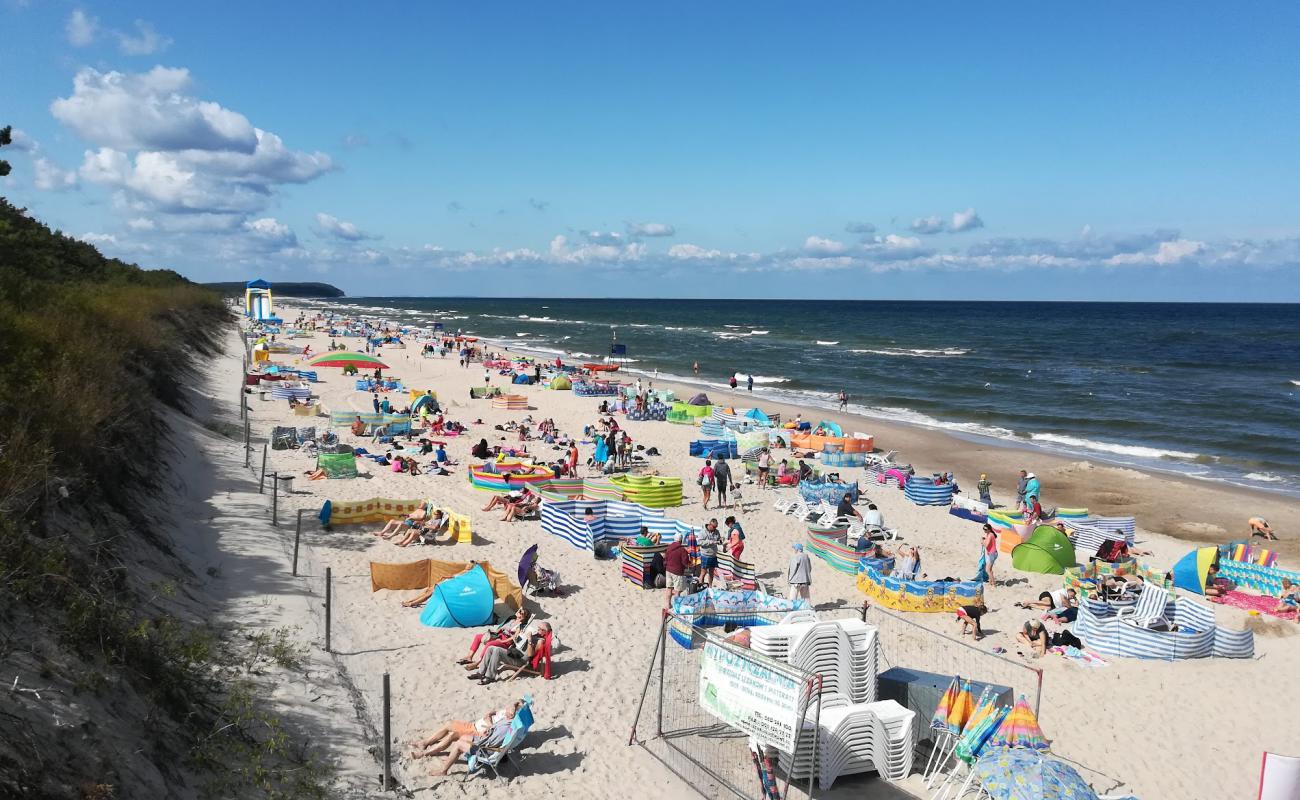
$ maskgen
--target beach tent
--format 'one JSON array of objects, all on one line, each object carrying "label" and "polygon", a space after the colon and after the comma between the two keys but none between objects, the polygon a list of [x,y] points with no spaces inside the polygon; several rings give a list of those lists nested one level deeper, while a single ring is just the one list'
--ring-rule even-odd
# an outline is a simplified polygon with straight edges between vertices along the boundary
[{"label": "beach tent", "polygon": [[756,408],[750,408],[741,415],[753,420],[758,424],[766,427],[774,424],[771,418],[764,412],[760,409]]},{"label": "beach tent", "polygon": [[417,398],[411,407],[412,414],[418,415],[423,408],[428,406],[430,413],[438,413],[440,409],[439,405],[434,397],[428,394],[424,394]]},{"label": "beach tent", "polygon": [[1022,571],[1047,574],[1063,574],[1066,569],[1075,566],[1074,548],[1067,536],[1051,525],[1038,525],[1026,541],[1016,546],[1012,552],[1013,567]]},{"label": "beach tent", "polygon": [[317,468],[324,471],[326,477],[330,479],[337,479],[354,478],[358,476],[355,454],[350,451],[345,453],[320,453],[317,458]]},{"label": "beach tent", "polygon": [[532,384],[532,377],[523,373],[518,373],[513,380],[513,384]]},{"label": "beach tent", "polygon": [[688,405],[699,406],[707,406],[711,405],[710,401],[706,394],[702,393],[699,393],[686,402]]},{"label": "beach tent", "polygon": [[564,375],[558,375],[549,383],[549,388],[553,390],[572,390],[572,384],[569,378]]},{"label": "beach tent", "polygon": [[447,562],[426,559],[404,564],[370,563],[372,589],[407,590],[433,588],[433,592],[421,615],[421,622],[431,627],[469,627],[487,624],[492,621],[494,604],[501,601],[512,613],[524,604],[522,590],[505,575],[493,569],[488,562]]},{"label": "beach tent", "polygon": [[831,436],[840,437],[844,435],[841,427],[837,423],[827,420],[823,420],[818,423],[818,427],[824,428]]},{"label": "beach tent", "polygon": [[1217,547],[1202,547],[1190,552],[1177,562],[1172,568],[1174,586],[1198,594],[1204,594],[1209,567],[1215,562],[1218,552]]},{"label": "beach tent", "polygon": [[495,600],[491,584],[482,567],[476,564],[467,571],[437,584],[420,617],[420,621],[426,626],[440,628],[481,626],[491,622]]}]

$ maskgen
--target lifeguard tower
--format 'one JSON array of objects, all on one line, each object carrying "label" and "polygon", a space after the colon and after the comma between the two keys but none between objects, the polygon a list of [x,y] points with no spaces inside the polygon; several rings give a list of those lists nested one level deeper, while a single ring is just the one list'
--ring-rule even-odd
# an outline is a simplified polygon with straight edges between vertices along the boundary
[{"label": "lifeguard tower", "polygon": [[271,284],[261,278],[246,283],[245,309],[246,316],[255,321],[277,323],[281,320],[274,316]]}]

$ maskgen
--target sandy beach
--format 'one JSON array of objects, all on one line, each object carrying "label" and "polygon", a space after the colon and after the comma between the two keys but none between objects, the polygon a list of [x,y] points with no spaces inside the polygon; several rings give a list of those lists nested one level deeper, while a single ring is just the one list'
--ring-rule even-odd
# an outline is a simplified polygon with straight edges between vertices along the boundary
[{"label": "sandy beach", "polygon": [[[389,371],[411,389],[433,389],[452,419],[470,426],[468,435],[448,439],[448,453],[461,465],[449,476],[395,474],[362,460],[357,480],[306,481],[315,460],[294,451],[269,451],[268,470],[295,476],[293,492],[281,500],[282,521],[304,510],[299,579],[319,596],[327,566],[333,572],[333,654],[355,683],[373,720],[379,718],[381,675],[391,675],[397,776],[420,797],[604,797],[632,788],[646,798],[689,798],[693,791],[642,749],[626,745],[658,627],[664,597],[624,582],[614,561],[599,561],[542,532],[538,521],[502,522],[498,513],[480,511],[491,495],[469,487],[464,470],[473,442],[514,443],[493,426],[531,414],[575,435],[596,419],[597,400],[534,386],[511,387],[529,398],[530,412],[495,411],[486,400],[468,400],[469,387],[483,385],[482,367],[459,368],[456,357],[423,359],[415,346],[383,352]],[[1164,662],[1110,659],[1104,668],[1087,669],[1053,655],[1032,662],[1043,670],[1042,725],[1057,755],[1082,765],[1098,790],[1130,791],[1140,797],[1226,798],[1253,793],[1262,749],[1290,751],[1300,739],[1300,701],[1283,683],[1300,648],[1300,625],[1216,606],[1219,623],[1256,630],[1255,659]],[[921,473],[950,468],[968,492],[983,471],[994,481],[994,499],[1010,501],[1018,468],[1038,472],[1048,505],[1083,506],[1095,514],[1136,514],[1141,546],[1154,552],[1148,562],[1166,568],[1197,544],[1242,538],[1248,516],[1266,515],[1282,533],[1300,531],[1300,511],[1285,497],[965,441],[934,431],[785,407],[742,392],[733,396],[737,407],[755,405],[810,420],[833,418],[847,429],[874,433],[877,449],[896,450]],[[540,544],[541,564],[559,570],[568,595],[528,602],[559,636],[554,681],[532,678],[480,687],[454,662],[468,647],[471,631],[427,628],[399,602],[415,592],[370,591],[369,562],[401,563],[421,559],[486,560],[509,574],[530,544]],[[525,692],[535,696],[537,722],[526,743],[523,775],[508,786],[483,780],[460,783],[463,764],[448,778],[431,778],[432,761],[411,761],[404,745],[451,719],[473,719]],[[369,535],[378,525],[320,530],[314,519],[324,499],[427,498],[472,517],[475,543],[401,548]],[[980,546],[980,527],[937,508],[911,505],[897,489],[873,486],[867,493],[908,543],[922,547],[929,575],[973,576]],[[702,510],[697,488],[689,485],[701,463],[686,452],[698,429],[655,421],[625,424],[636,443],[660,450],[649,467],[687,480],[687,501],[667,515],[697,525],[726,513]],[[770,507],[779,493],[746,486],[747,555],[762,574],[782,581],[791,543],[804,537],[803,527]],[[1030,615],[1012,605],[1060,584],[1060,577],[1014,572],[1008,556],[997,563],[1004,585],[988,586],[985,650],[1000,646],[1019,659],[1013,634]],[[857,607],[864,599],[851,578],[814,559],[813,602],[823,608]],[[336,370],[323,370],[315,389],[325,410],[369,410],[371,399]],[[248,395],[254,441],[262,442],[274,425],[328,425],[328,419],[296,417],[283,401],[264,401]],[[900,789],[922,797],[916,777],[896,786],[866,775],[843,779],[827,797],[897,797]],[[242,344],[232,333],[226,353],[209,365],[210,392],[231,397],[240,375]],[[958,631],[951,614],[912,614],[909,620],[951,636]],[[319,605],[303,605],[302,630],[319,631]],[[1294,566],[1299,549],[1289,540],[1278,543],[1284,566]],[[328,336],[292,340],[323,353]],[[553,461],[551,446],[531,441],[528,447]],[[337,429],[345,443],[363,444],[344,429]],[[713,400],[730,405],[733,395],[724,392]],[[291,320],[298,312],[282,305],[280,314]]]}]

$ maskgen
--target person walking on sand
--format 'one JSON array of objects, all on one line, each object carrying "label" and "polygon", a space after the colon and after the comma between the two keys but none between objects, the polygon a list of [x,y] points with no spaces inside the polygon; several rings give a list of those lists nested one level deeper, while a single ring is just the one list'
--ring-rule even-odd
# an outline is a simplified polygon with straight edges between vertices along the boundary
[{"label": "person walking on sand", "polygon": [[839,411],[844,412],[847,410],[848,398],[847,392],[843,389],[841,389],[838,394],[839,406]]},{"label": "person walking on sand", "polygon": [[991,483],[988,479],[986,473],[981,473],[980,478],[977,485],[980,501],[985,504],[990,508],[995,507],[991,498]]},{"label": "person walking on sand", "polygon": [[793,544],[794,553],[789,562],[787,576],[787,581],[789,585],[789,594],[791,599],[802,599],[806,601],[810,601],[811,569],[811,564],[802,544],[797,542]]},{"label": "person walking on sand", "polygon": [[734,374],[733,373],[729,381],[730,388],[733,392],[737,389],[738,382]]},{"label": "person walking on sand", "polygon": [[748,392],[752,393],[754,384],[754,379],[752,374],[747,374],[747,388]]},{"label": "person walking on sand", "polygon": [[372,403],[373,409],[376,414],[380,413],[381,407],[381,403],[377,392],[372,395]]},{"label": "person walking on sand", "polygon": [[484,368],[484,376],[485,386],[490,386],[491,374],[491,368]]},{"label": "person walking on sand", "polygon": [[706,460],[698,475],[697,481],[701,488],[703,500],[703,508],[707,511],[709,502],[711,498],[714,479],[714,471],[712,467],[712,463],[710,459]]},{"label": "person walking on sand", "polygon": [[727,502],[727,496],[731,483],[731,474],[729,466],[724,458],[719,458],[713,469],[717,499],[717,508],[724,508]]}]

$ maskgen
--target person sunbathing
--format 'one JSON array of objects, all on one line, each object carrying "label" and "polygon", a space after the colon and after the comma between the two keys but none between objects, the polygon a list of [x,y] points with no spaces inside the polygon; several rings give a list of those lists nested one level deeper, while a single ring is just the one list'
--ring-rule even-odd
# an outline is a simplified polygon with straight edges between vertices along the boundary
[{"label": "person sunbathing", "polygon": [[549,622],[542,622],[531,634],[526,632],[517,636],[508,648],[493,647],[487,649],[476,672],[472,672],[466,677],[478,680],[481,686],[497,680],[502,670],[507,667],[521,667],[530,663],[552,630]]},{"label": "person sunbathing", "polygon": [[1072,607],[1077,605],[1077,591],[1073,589],[1062,589],[1041,592],[1037,601],[1020,602],[1014,603],[1017,608],[1032,609],[1038,608],[1048,611],[1056,611]]},{"label": "person sunbathing", "polygon": [[351,426],[351,431],[353,435],[359,437],[364,435],[366,426],[358,414]]},{"label": "person sunbathing", "polygon": [[458,738],[447,748],[447,757],[444,761],[441,768],[431,774],[435,776],[444,776],[448,774],[451,767],[474,747],[485,748],[500,747],[506,740],[511,730],[516,709],[511,708],[507,714],[505,710],[494,720],[490,729],[471,738]]},{"label": "person sunbathing", "polygon": [[[423,606],[431,597],[435,587],[427,587],[417,596],[401,603],[402,606],[408,608],[414,608]],[[460,572],[448,577],[447,579],[455,578],[468,572],[478,563],[471,560],[466,568]]]},{"label": "person sunbathing", "polygon": [[483,512],[490,511],[499,506],[508,507],[512,504],[519,501],[523,496],[522,491],[515,490],[504,494],[498,493],[493,496],[488,505],[481,509]]},{"label": "person sunbathing", "polygon": [[404,528],[410,529],[415,527],[425,519],[426,513],[423,508],[417,508],[404,518],[396,518],[389,520],[381,530],[373,534],[379,538],[390,539]]},{"label": "person sunbathing", "polygon": [[526,491],[523,497],[516,502],[509,504],[501,521],[509,522],[513,521],[522,516],[527,516],[537,511],[540,504],[540,497]]},{"label": "person sunbathing", "polygon": [[505,709],[491,709],[475,722],[452,720],[446,723],[425,739],[412,741],[409,746],[415,748],[409,755],[415,760],[446,752],[457,740],[464,739],[470,740],[490,730],[498,720],[512,716],[524,705],[524,701],[520,700]]},{"label": "person sunbathing", "polygon": [[[531,614],[526,608],[521,607],[512,618],[499,627],[490,629],[485,633],[476,634],[472,640],[468,655],[462,659],[458,659],[456,663],[460,665],[466,665],[468,670],[477,668],[488,648],[493,647],[509,647],[515,636],[528,630],[528,625],[531,619]],[[481,646],[482,653],[478,652]]]}]

